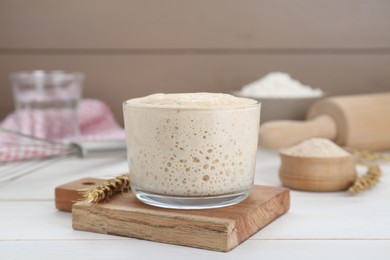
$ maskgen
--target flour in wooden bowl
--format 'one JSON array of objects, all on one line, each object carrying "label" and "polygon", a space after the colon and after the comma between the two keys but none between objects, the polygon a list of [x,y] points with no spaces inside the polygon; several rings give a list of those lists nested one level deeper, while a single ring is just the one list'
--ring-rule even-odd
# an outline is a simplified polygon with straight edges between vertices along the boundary
[{"label": "flour in wooden bowl", "polygon": [[336,191],[345,190],[350,187],[356,178],[356,165],[354,156],[341,148],[328,139],[320,138],[312,138],[289,148],[280,151],[281,163],[279,175],[283,185],[295,189],[307,191]]},{"label": "flour in wooden bowl", "polygon": [[352,155],[331,141],[327,139],[323,138],[313,138],[304,141],[296,145],[286,149],[279,151],[283,154],[292,156],[303,157],[315,157],[320,158],[327,157],[325,158],[332,157],[341,157],[348,156]]}]

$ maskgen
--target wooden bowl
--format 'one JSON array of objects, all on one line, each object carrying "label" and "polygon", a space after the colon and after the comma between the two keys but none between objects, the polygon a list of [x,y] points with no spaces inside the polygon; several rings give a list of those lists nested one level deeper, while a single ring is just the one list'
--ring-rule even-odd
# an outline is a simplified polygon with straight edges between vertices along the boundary
[{"label": "wooden bowl", "polygon": [[279,176],[284,186],[294,189],[306,191],[319,191],[324,192],[345,190],[350,187],[353,182],[357,178],[355,157],[353,155],[340,157],[325,157],[321,158],[313,157],[304,157],[292,156],[280,153],[281,161],[281,166],[279,172]]}]

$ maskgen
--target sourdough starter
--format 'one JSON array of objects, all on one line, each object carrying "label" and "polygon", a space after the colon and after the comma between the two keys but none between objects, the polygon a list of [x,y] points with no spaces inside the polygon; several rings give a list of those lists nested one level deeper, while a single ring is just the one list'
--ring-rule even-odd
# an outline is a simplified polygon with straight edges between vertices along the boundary
[{"label": "sourdough starter", "polygon": [[201,93],[187,93],[185,94],[157,94],[141,98],[129,100],[124,103],[124,115],[126,132],[131,183],[133,189],[156,194],[175,196],[209,196],[233,193],[247,190],[251,188],[254,178],[260,111],[260,106],[255,100],[240,98],[225,94]]}]

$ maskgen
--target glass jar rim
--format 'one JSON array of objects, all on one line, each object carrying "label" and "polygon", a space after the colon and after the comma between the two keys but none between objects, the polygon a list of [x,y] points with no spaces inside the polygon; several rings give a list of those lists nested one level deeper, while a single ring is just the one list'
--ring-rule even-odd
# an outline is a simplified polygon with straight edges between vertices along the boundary
[{"label": "glass jar rim", "polygon": [[186,110],[209,111],[227,111],[247,109],[259,107],[261,106],[261,102],[257,100],[251,99],[249,100],[253,100],[253,103],[237,105],[204,106],[188,105],[176,105],[178,104],[172,105],[160,105],[140,103],[129,103],[133,99],[128,99],[130,100],[127,100],[122,103],[123,107],[134,108],[156,109],[173,110]]}]

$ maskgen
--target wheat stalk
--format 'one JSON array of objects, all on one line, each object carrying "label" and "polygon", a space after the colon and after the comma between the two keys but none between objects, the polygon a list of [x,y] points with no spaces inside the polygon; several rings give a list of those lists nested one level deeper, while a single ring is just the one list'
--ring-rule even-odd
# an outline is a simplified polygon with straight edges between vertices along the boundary
[{"label": "wheat stalk", "polygon": [[362,176],[356,179],[352,186],[348,190],[349,193],[355,194],[368,189],[372,187],[378,183],[382,174],[381,169],[377,161],[390,162],[390,154],[376,153],[365,150],[361,151],[351,149],[347,149],[355,154],[357,159],[357,163],[368,167],[367,172]]},{"label": "wheat stalk", "polygon": [[367,173],[361,177],[356,179],[352,186],[348,189],[348,192],[355,194],[362,191],[370,188],[376,184],[377,183],[378,183],[381,176],[381,170],[379,166],[377,165],[373,165],[375,166],[369,166]]},{"label": "wheat stalk", "polygon": [[358,160],[363,164],[365,164],[365,162],[372,162],[379,161],[390,162],[390,154],[377,153],[368,151],[366,150],[362,150],[364,151],[355,151],[355,154],[357,154]]},{"label": "wheat stalk", "polygon": [[111,196],[120,191],[123,192],[130,189],[130,181],[129,174],[127,173],[115,177],[110,179],[108,179],[101,184],[97,186],[90,188],[86,190],[80,190],[81,194],[82,193],[83,200],[89,203],[95,203],[103,201],[108,201]]}]

